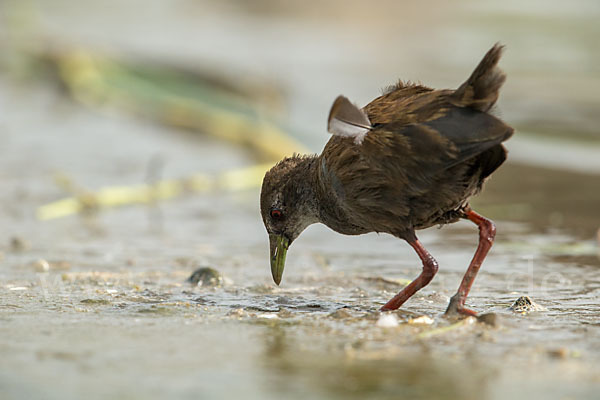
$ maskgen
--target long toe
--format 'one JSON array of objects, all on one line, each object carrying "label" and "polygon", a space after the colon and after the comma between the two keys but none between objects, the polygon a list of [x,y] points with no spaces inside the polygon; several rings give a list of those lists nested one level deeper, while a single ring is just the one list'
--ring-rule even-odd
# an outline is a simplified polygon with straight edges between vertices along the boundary
[{"label": "long toe", "polygon": [[457,307],[455,308],[448,308],[445,313],[444,315],[447,317],[453,318],[458,317],[465,317],[472,316],[477,317],[478,313],[474,311],[465,307]]},{"label": "long toe", "polygon": [[449,304],[445,313],[445,316],[450,317],[456,317],[477,316],[477,312],[476,312],[463,306],[464,301],[460,299],[456,294],[450,300]]}]

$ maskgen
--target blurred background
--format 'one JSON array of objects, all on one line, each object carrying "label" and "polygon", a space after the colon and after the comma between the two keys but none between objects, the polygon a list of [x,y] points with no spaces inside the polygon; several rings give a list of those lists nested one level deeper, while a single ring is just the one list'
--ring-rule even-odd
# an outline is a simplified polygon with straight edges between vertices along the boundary
[{"label": "blurred background", "polygon": [[[170,0],[150,3],[136,0],[99,2],[0,0],[0,349],[0,387],[5,398],[157,398],[161,397],[332,398],[431,398],[594,398],[600,385],[600,270],[599,251],[600,205],[600,3],[594,0],[565,2],[322,1],[316,2]],[[437,279],[397,313],[392,327],[381,327],[376,309],[420,271],[418,259],[407,245],[389,236],[342,237],[321,226],[310,227],[289,251],[285,278],[280,289],[271,284],[266,236],[258,210],[259,186],[266,168],[292,152],[320,152],[327,140],[326,119],[335,96],[343,94],[363,106],[400,78],[437,88],[458,88],[495,41],[507,45],[500,66],[508,75],[495,113],[517,130],[507,145],[510,157],[474,202],[474,208],[498,223],[498,238],[468,300],[477,311],[491,311],[502,317],[497,326],[447,322],[441,316],[476,247],[477,232],[468,222],[422,232],[421,239],[442,265]],[[520,294],[529,294],[544,310],[521,316],[508,308]],[[204,268],[192,285],[185,280],[197,268]]]}]

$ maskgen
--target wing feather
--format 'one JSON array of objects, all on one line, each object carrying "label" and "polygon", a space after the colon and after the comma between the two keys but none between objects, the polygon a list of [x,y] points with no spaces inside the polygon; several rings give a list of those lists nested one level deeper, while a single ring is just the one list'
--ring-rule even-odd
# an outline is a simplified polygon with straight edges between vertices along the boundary
[{"label": "wing feather", "polygon": [[338,96],[332,106],[328,119],[328,131],[334,135],[345,137],[353,137],[357,144],[361,144],[364,138],[371,128],[371,123],[366,113],[362,109],[351,103],[345,96]]}]

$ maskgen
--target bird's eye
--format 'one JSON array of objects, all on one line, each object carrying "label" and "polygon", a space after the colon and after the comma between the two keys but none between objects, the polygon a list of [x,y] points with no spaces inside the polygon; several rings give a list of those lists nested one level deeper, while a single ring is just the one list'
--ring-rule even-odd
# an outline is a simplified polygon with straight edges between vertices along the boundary
[{"label": "bird's eye", "polygon": [[282,211],[279,209],[278,209],[275,208],[270,211],[270,215],[272,219],[277,220],[278,220],[282,219],[283,215]]}]

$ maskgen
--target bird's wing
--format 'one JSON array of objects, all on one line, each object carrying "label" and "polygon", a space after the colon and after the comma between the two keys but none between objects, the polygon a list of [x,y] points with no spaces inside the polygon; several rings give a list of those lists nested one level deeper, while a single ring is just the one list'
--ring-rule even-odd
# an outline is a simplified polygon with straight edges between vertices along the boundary
[{"label": "bird's wing", "polygon": [[328,119],[328,132],[334,135],[345,137],[352,137],[357,144],[361,144],[364,138],[371,128],[371,123],[365,111],[351,103],[346,97],[339,95],[333,103]]},{"label": "bird's wing", "polygon": [[409,174],[413,173],[425,179],[468,160],[505,141],[512,135],[513,129],[492,115],[471,109],[451,106],[443,111],[442,115],[437,118],[424,122],[410,124],[398,123],[379,124],[373,127],[372,133],[368,135],[363,146],[363,152],[374,158],[388,158],[388,165],[404,170]]},{"label": "bird's wing", "polygon": [[[489,114],[466,108],[451,107],[444,116],[415,126],[419,130],[427,129],[437,132],[444,138],[448,140],[450,148],[448,152],[449,157],[439,157],[440,168],[446,169],[463,162],[503,142],[512,136],[514,130],[497,118]],[[413,141],[418,142],[421,135],[413,136]]]}]

